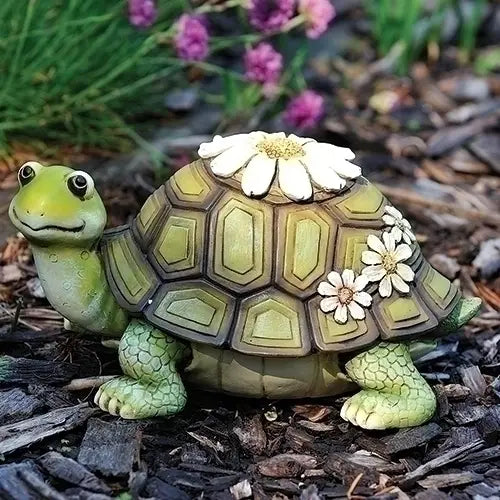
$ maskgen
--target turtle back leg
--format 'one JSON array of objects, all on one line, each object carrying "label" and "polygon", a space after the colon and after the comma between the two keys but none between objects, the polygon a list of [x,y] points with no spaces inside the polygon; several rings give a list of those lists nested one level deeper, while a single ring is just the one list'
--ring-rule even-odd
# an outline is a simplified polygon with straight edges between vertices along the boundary
[{"label": "turtle back leg", "polygon": [[436,398],[431,388],[419,373],[412,362],[408,345],[400,343],[391,343],[383,342],[369,350],[356,356],[346,364],[346,371],[350,378],[362,387],[361,391],[347,400],[342,408],[341,413],[342,418],[366,429],[383,429],[408,427],[420,425],[430,419],[436,410]]},{"label": "turtle back leg", "polygon": [[119,359],[124,375],[102,385],[96,395],[95,402],[103,410],[126,419],[135,419],[169,415],[174,414],[182,410],[186,402],[186,394],[184,386],[177,370],[177,364],[189,355],[189,349],[183,344],[145,322],[137,320],[132,320],[126,329],[120,341],[119,350]]}]

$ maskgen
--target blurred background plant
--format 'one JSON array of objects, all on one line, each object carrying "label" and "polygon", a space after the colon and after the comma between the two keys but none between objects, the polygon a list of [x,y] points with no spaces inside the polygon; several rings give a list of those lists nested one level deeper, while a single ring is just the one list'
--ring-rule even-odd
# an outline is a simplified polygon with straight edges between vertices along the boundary
[{"label": "blurred background plant", "polygon": [[446,24],[451,14],[455,12],[460,21],[460,27],[456,42],[460,49],[459,57],[462,63],[469,61],[474,51],[480,23],[485,12],[487,4],[487,0],[475,0],[468,2],[460,2],[456,0],[433,0],[429,2],[424,0],[366,0],[365,5],[372,22],[372,32],[377,44],[378,53],[383,56],[396,49],[397,59],[396,71],[401,75],[406,74],[411,66],[427,47],[430,57],[435,59],[446,32]]},{"label": "blurred background plant", "polygon": [[[255,129],[264,119],[280,116],[282,125],[301,130],[315,127],[324,115],[328,96],[309,88],[306,77],[309,45],[324,34],[337,13],[330,0],[127,0],[109,3],[104,0],[2,0],[0,11],[0,149],[7,150],[11,140],[54,142],[109,151],[123,151],[138,143],[147,149],[151,146],[144,140],[158,123],[170,116],[164,98],[175,89],[197,88],[201,99],[220,108],[224,113],[214,133],[236,122]],[[487,1],[459,2],[452,0],[379,0],[364,2],[379,55],[396,59],[393,68],[403,76],[427,48],[429,58],[437,60],[450,12],[456,12],[461,24],[455,42],[459,49],[458,57],[463,63],[471,60]],[[492,51],[475,62],[476,70],[484,74],[498,66],[498,51]]]},{"label": "blurred background plant", "polygon": [[[268,42],[260,42],[304,25],[307,37],[318,38],[335,14],[329,0],[293,0],[209,1],[193,6],[186,0],[133,0],[109,3],[103,0],[44,0],[5,0],[0,7],[0,146],[5,148],[12,137],[62,141],[81,146],[94,146],[111,150],[125,150],[133,139],[142,142],[133,125],[162,116],[164,95],[175,87],[183,87],[189,81],[213,74],[222,77],[222,94],[205,96],[208,101],[223,104],[227,118],[243,112],[249,114],[260,99],[269,99],[275,104],[293,88],[302,90],[304,82],[298,78],[305,54],[301,50],[286,65],[291,69],[284,71],[283,56]],[[244,20],[239,33],[219,34],[211,29],[210,17],[230,10]],[[219,52],[238,49],[244,52],[244,72],[237,72],[214,60]],[[317,101],[311,114],[318,116]],[[304,124],[312,121],[300,119]],[[289,119],[294,123],[293,112]]]}]

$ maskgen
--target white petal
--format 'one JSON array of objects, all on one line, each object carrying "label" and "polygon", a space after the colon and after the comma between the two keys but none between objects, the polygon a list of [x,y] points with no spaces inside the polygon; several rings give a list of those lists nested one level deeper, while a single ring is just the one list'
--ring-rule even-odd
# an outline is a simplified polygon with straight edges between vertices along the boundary
[{"label": "white petal", "polygon": [[217,134],[211,142],[202,143],[199,147],[198,153],[201,158],[211,158],[218,155],[238,143],[243,143],[247,142],[249,138],[249,134],[236,134],[224,138],[218,135]]},{"label": "white petal", "polygon": [[325,189],[332,190],[337,190],[345,186],[346,182],[344,179],[337,180],[341,177],[353,179],[361,175],[361,168],[346,161],[345,160],[345,151],[338,152],[338,150],[343,150],[347,148],[338,148],[332,145],[315,143],[308,143],[303,146],[306,155],[301,159],[306,165],[314,181]]},{"label": "white petal", "polygon": [[341,277],[339,273],[334,271],[332,271],[327,275],[327,279],[337,288],[339,288],[343,287],[343,282]]},{"label": "white petal", "polygon": [[311,150],[315,149],[322,152],[326,158],[337,158],[347,160],[351,160],[355,158],[355,154],[349,148],[341,147],[326,143],[314,143],[305,148],[307,153]]},{"label": "white petal", "polygon": [[361,167],[358,166],[350,162],[343,160],[338,160],[333,164],[333,168],[337,173],[337,174],[345,178],[350,179],[354,179],[360,176],[362,172]]},{"label": "white petal", "polygon": [[296,201],[301,201],[308,200],[312,195],[312,187],[310,179],[304,166],[299,160],[295,159],[286,160],[280,159],[278,161],[278,175],[279,185],[284,194],[289,198]]},{"label": "white petal", "polygon": [[372,234],[369,234],[367,238],[367,244],[369,248],[380,254],[384,254],[386,253],[386,249],[384,245],[380,239],[376,236]]},{"label": "white petal", "polygon": [[400,262],[406,260],[411,257],[412,253],[413,253],[411,247],[404,243],[399,245],[398,246],[394,253],[395,259],[396,257],[397,262]]},{"label": "white petal", "polygon": [[366,292],[356,292],[353,296],[353,300],[362,305],[366,307],[370,306],[372,302],[372,298],[371,295]]},{"label": "white petal", "polygon": [[271,159],[261,153],[252,158],[244,170],[241,183],[243,191],[247,196],[251,197],[264,195],[268,192],[276,171],[276,160]]},{"label": "white petal", "polygon": [[399,227],[395,226],[391,229],[390,233],[393,237],[396,243],[399,243],[401,240],[403,236],[403,233]]},{"label": "white petal", "polygon": [[362,274],[366,276],[370,282],[376,282],[382,279],[387,273],[387,272],[383,267],[382,265],[372,265],[374,266],[369,266],[363,269]]},{"label": "white petal", "polygon": [[367,285],[369,281],[367,277],[364,275],[359,275],[355,280],[353,290],[357,292],[359,292],[363,290]]},{"label": "white petal", "polygon": [[386,248],[389,252],[394,252],[396,247],[396,243],[394,238],[390,233],[384,232],[382,235],[383,241]]},{"label": "white petal", "polygon": [[323,312],[328,313],[334,311],[338,307],[340,303],[338,297],[327,297],[329,298],[325,298],[320,301],[320,308]]},{"label": "white petal", "polygon": [[379,292],[382,297],[389,297],[392,293],[392,287],[391,280],[389,276],[385,276],[382,280],[379,285]]},{"label": "white petal", "polygon": [[403,225],[407,228],[411,230],[411,226],[407,219],[402,219],[402,221],[401,221]]},{"label": "white petal", "polygon": [[310,175],[312,180],[318,187],[327,191],[337,191],[342,189],[346,185],[346,181],[338,176],[334,170],[322,162],[311,160],[310,157],[302,158],[302,162],[306,167]]},{"label": "white petal", "polygon": [[347,305],[349,312],[354,319],[359,320],[364,319],[365,317],[365,312],[362,307],[357,304],[356,302],[352,301]]},{"label": "white petal", "polygon": [[310,143],[314,143],[316,142],[315,139],[311,138],[307,138],[296,136],[295,134],[291,134],[287,137],[290,139],[295,142],[299,143],[300,145],[304,145]]},{"label": "white petal", "polygon": [[342,279],[345,287],[352,288],[354,284],[354,272],[350,269],[345,269],[342,274]]},{"label": "white petal", "polygon": [[386,205],[385,208],[385,212],[389,214],[395,218],[396,219],[400,220],[403,218],[402,214],[399,210],[394,207],[390,205]]},{"label": "white petal", "polygon": [[383,215],[382,218],[386,225],[392,226],[395,225],[396,221],[396,220],[393,216],[386,214],[387,215]]},{"label": "white petal", "polygon": [[337,288],[331,285],[330,283],[323,281],[318,286],[317,290],[320,295],[325,296],[336,296],[338,293]]},{"label": "white petal", "polygon": [[381,255],[375,252],[368,250],[362,252],[361,259],[363,263],[368,264],[378,264],[382,263],[382,259]]},{"label": "white petal", "polygon": [[210,166],[215,175],[223,177],[230,177],[245,165],[251,157],[257,154],[255,150],[246,144],[236,147],[232,147],[222,153],[211,161]]},{"label": "white petal", "polygon": [[339,304],[335,312],[334,318],[336,322],[343,324],[347,323],[347,306],[344,304]]},{"label": "white petal", "polygon": [[402,263],[398,263],[396,269],[396,273],[405,281],[409,282],[413,281],[415,274],[413,270],[407,265]]},{"label": "white petal", "polygon": [[395,289],[403,293],[408,293],[409,291],[409,286],[402,280],[400,276],[396,274],[392,274],[391,276],[390,274],[391,281]]},{"label": "white petal", "polygon": [[416,237],[412,230],[410,228],[406,228],[406,226],[403,232],[410,240],[409,245],[412,241],[416,241]]}]

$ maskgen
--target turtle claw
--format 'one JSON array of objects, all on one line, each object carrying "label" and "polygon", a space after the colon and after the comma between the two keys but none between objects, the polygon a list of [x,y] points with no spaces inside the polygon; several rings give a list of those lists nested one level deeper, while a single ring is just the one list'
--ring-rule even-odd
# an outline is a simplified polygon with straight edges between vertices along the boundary
[{"label": "turtle claw", "polygon": [[105,383],[101,387],[96,395],[95,400],[96,404],[103,410],[115,416],[119,416],[125,419],[137,419],[170,415],[181,410],[185,404],[186,398],[184,393],[176,393],[175,386],[171,386],[167,384],[143,384],[140,380],[136,380],[126,376],[122,376]]},{"label": "turtle claw", "polygon": [[431,418],[434,412],[436,403],[431,389],[427,395],[423,391],[404,396],[384,393],[374,390],[363,390],[348,399],[344,404],[341,411],[341,417],[354,425],[371,430],[380,430],[392,428],[402,428],[420,425]]}]

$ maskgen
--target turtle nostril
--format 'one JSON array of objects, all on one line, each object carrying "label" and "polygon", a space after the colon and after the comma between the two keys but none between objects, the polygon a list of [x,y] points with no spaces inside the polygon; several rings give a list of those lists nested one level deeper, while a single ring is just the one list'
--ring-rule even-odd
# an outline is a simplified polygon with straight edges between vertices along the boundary
[{"label": "turtle nostril", "polygon": [[44,215],[44,213],[41,213],[40,216],[43,217]]},{"label": "turtle nostril", "polygon": [[30,210],[27,209],[26,212],[28,214],[30,214]]}]

